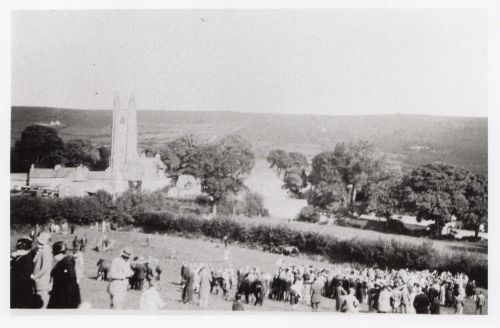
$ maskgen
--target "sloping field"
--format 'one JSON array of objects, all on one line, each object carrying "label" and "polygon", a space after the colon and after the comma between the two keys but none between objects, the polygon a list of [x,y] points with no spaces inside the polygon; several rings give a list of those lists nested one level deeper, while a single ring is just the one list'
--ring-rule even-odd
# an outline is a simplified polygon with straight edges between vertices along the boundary
[{"label": "sloping field", "polygon": [[[160,235],[151,235],[135,232],[113,232],[108,233],[109,238],[116,240],[116,247],[112,252],[98,253],[89,249],[100,239],[102,234],[82,228],[77,228],[76,232],[79,236],[86,235],[89,241],[89,246],[84,256],[85,264],[84,277],[81,283],[82,298],[84,302],[90,302],[93,309],[109,309],[109,297],[106,291],[108,283],[95,280],[96,272],[96,264],[99,258],[111,259],[119,255],[120,249],[125,246],[131,246],[135,254],[145,256],[152,256],[160,259],[160,266],[163,270],[160,284],[162,300],[166,303],[165,310],[180,310],[184,311],[199,310],[197,304],[185,304],[181,303],[180,272],[182,263],[192,261],[209,263],[216,267],[222,263],[224,249],[220,242]],[[267,272],[274,272],[279,255],[259,251],[240,247],[236,245],[230,245],[232,253],[232,263],[234,268],[249,266],[255,266]],[[251,305],[245,305],[245,311],[292,311],[290,304],[278,302],[266,299],[262,307],[255,307]],[[230,311],[232,303],[213,293],[210,297],[208,311]],[[323,268],[331,265],[327,263],[317,262],[303,258],[291,258],[285,257],[285,263],[308,264]],[[139,304],[140,291],[129,291],[126,303],[126,309],[137,309]],[[334,312],[335,305],[333,300],[324,298],[319,307],[321,312]],[[53,235],[52,242],[63,240],[71,246],[72,235]],[[474,307],[472,301],[467,300],[465,310],[465,314],[474,314]],[[11,248],[13,248],[20,233],[11,231]],[[306,305],[300,304],[297,311],[311,311]],[[442,313],[452,313],[452,309],[442,308]],[[150,238],[150,246],[146,247],[146,237]],[[362,312],[366,312],[366,306],[362,306]],[[172,258],[172,253],[176,253],[176,258]],[[233,290],[230,296],[235,296]]]},{"label": "sloping field", "polygon": [[473,252],[481,258],[487,259],[487,255],[488,249],[487,242],[478,242],[480,243],[439,240],[435,240],[427,238],[410,236],[379,232],[371,230],[364,230],[355,228],[332,225],[326,225],[295,221],[284,222],[283,220],[275,220],[271,218],[252,218],[238,217],[233,219],[247,224],[258,225],[262,224],[273,225],[284,225],[294,230],[315,232],[329,235],[341,240],[355,238],[366,240],[389,240],[393,239],[400,242],[407,242],[416,244],[420,244],[424,242],[432,242],[433,246],[439,251],[443,253]]},{"label": "sloping field", "polygon": [[[377,239],[389,240],[394,239],[398,241],[419,244],[425,241],[431,241],[430,239],[417,237],[379,232],[371,230],[365,230],[349,227],[345,227],[334,225],[323,225],[294,221],[301,208],[307,205],[306,200],[290,198],[287,194],[286,190],[281,188],[283,183],[273,170],[269,168],[267,161],[257,158],[255,166],[251,174],[244,183],[252,190],[259,193],[263,196],[264,202],[264,206],[270,211],[270,218],[249,218],[239,217],[234,219],[251,224],[265,224],[276,225],[283,224],[300,231],[309,231],[328,234],[339,239],[346,239],[357,238],[371,240],[379,240]],[[460,252],[470,252],[479,253],[476,255],[487,257],[487,242],[475,243],[454,241],[432,240],[433,246],[442,252],[447,252],[451,253]]]}]

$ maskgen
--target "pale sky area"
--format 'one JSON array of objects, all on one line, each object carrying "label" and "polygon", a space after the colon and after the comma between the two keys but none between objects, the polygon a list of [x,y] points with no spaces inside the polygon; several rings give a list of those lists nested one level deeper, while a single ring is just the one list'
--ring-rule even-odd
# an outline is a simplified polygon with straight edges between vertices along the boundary
[{"label": "pale sky area", "polygon": [[119,11],[58,11],[14,12],[12,27],[12,106],[44,106],[86,109],[111,109],[115,91],[125,100],[134,92],[140,109],[199,111],[220,111],[344,115],[379,114],[424,114],[458,116],[487,116],[487,10],[425,10],[396,9],[388,10],[333,10],[191,10]]}]

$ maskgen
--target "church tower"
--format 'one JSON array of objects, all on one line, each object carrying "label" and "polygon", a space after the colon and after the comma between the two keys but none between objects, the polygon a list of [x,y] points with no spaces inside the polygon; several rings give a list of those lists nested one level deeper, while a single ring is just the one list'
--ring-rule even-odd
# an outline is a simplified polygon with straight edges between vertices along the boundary
[{"label": "church tower", "polygon": [[120,99],[118,95],[115,95],[113,106],[112,140],[111,147],[110,168],[113,173],[123,173],[127,171],[129,164],[134,163],[138,157],[137,148],[137,122],[135,97],[132,95],[129,101],[128,109],[121,108]]}]

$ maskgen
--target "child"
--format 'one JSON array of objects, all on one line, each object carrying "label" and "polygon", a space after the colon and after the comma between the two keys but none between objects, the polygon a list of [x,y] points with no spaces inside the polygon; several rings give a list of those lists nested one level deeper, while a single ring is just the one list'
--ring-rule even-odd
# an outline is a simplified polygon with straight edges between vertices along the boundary
[{"label": "child", "polygon": [[156,287],[156,283],[154,279],[148,280],[147,281],[148,288],[143,292],[140,298],[140,309],[142,310],[155,311],[161,308],[165,305],[161,298],[159,293]]}]

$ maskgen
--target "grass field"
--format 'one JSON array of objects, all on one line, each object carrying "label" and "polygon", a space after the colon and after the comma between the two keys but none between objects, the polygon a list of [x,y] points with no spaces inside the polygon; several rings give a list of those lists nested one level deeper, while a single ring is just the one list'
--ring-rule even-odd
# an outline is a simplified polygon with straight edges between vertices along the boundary
[{"label": "grass field", "polygon": [[[98,253],[90,249],[101,237],[101,233],[78,228],[76,234],[81,236],[85,233],[89,241],[88,248],[84,256],[85,264],[84,278],[81,283],[82,301],[90,302],[93,309],[109,309],[109,297],[106,291],[107,282],[96,281],[96,264],[99,258],[111,259],[118,256],[120,249],[126,245],[132,247],[135,254],[145,256],[152,256],[160,259],[160,265],[163,271],[160,284],[162,298],[166,304],[165,310],[200,310],[196,304],[185,304],[181,303],[180,272],[182,262],[199,262],[210,263],[216,267],[222,263],[224,249],[219,241],[215,241],[196,239],[188,239],[174,236],[145,234],[137,232],[109,232],[108,236],[116,241],[116,247],[112,252]],[[265,271],[274,272],[276,262],[280,256],[234,245],[230,245],[232,252],[232,263],[235,268],[242,267],[247,265],[256,266]],[[292,310],[289,304],[277,302],[266,299],[262,307],[255,307],[251,305],[245,305],[245,311],[276,311],[283,312]],[[223,300],[219,295],[211,294],[208,310],[213,311],[230,311],[232,302]],[[311,264],[317,267],[327,267],[331,265],[318,258],[316,262],[306,258],[286,258],[286,262],[307,265]],[[126,309],[137,309],[139,304],[140,291],[129,291],[127,296]],[[325,312],[334,312],[335,302],[324,297],[319,310]],[[73,235],[53,235],[52,242],[64,239],[70,246]],[[475,310],[473,302],[467,300],[464,314],[473,314]],[[22,233],[15,231],[11,231],[11,247],[13,248],[17,239]],[[300,304],[297,311],[310,311],[308,306]],[[442,313],[453,314],[453,309],[442,308]],[[149,247],[146,246],[146,237],[149,237],[150,243]],[[366,306],[362,305],[362,312],[367,312]],[[172,253],[176,253],[176,258],[172,258]],[[233,290],[231,296],[235,295]]]},{"label": "grass field", "polygon": [[[285,190],[280,187],[284,184],[269,166],[266,160],[258,159],[252,172],[245,182],[250,189],[261,194],[264,200],[264,206],[269,210],[271,218],[250,218],[238,217],[237,221],[244,221],[250,224],[268,224],[273,225],[284,224],[293,229],[323,233],[333,236],[339,239],[346,239],[357,238],[369,240],[376,240],[381,239],[386,240],[395,239],[396,241],[420,244],[424,241],[430,239],[417,237],[379,232],[371,230],[364,230],[356,228],[333,225],[323,225],[294,221],[301,208],[307,205],[306,200],[290,198]],[[453,254],[459,252],[472,252],[476,255],[482,258],[487,258],[487,242],[479,242],[481,243],[442,240],[432,240],[433,246],[442,253]]]},{"label": "grass field", "polygon": [[437,240],[421,237],[417,237],[379,232],[371,230],[364,230],[356,228],[346,227],[335,225],[325,225],[302,222],[292,220],[288,221],[278,220],[274,220],[267,218],[252,218],[238,217],[233,220],[256,225],[262,224],[273,225],[284,225],[294,230],[315,232],[329,235],[341,240],[354,238],[358,238],[364,240],[389,240],[393,239],[400,242],[405,242],[417,244],[421,244],[425,241],[432,242],[433,247],[442,254],[454,254],[466,252],[472,252],[477,257],[487,259],[488,247],[486,242],[465,242],[459,241]]}]

